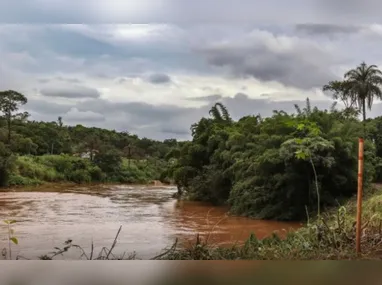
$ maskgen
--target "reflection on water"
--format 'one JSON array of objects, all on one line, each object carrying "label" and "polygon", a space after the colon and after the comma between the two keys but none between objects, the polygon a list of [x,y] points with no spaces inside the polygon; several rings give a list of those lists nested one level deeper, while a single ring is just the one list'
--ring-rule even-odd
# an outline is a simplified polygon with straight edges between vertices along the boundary
[{"label": "reflection on water", "polygon": [[[122,225],[122,230],[119,237],[116,253],[129,252],[136,252],[138,258],[150,258],[159,253],[162,249],[171,245],[178,236],[184,241],[192,240],[198,232],[210,242],[223,245],[244,241],[253,231],[260,239],[276,231],[282,232],[299,226],[297,224],[266,221],[258,221],[240,217],[231,217],[226,215],[227,209],[223,207],[214,207],[200,203],[174,200],[170,197],[177,189],[173,187],[134,186],[112,186],[66,187],[51,186],[47,188],[40,188],[36,191],[24,191],[0,192],[0,220],[11,218],[16,220],[15,229],[20,245],[13,250],[14,255],[19,254],[32,259],[49,252],[55,247],[62,247],[63,242],[68,239],[72,239],[76,243],[89,250],[92,240],[96,248],[109,247],[112,243],[120,225]],[[6,225],[0,225],[0,248],[6,247]],[[68,258],[75,258],[80,255],[74,250],[64,255]]]}]

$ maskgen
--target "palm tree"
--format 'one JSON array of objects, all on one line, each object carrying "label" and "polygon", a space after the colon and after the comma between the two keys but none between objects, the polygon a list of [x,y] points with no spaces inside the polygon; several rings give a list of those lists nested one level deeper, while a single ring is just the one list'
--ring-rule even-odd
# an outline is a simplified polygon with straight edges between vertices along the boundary
[{"label": "palm tree", "polygon": [[345,79],[349,87],[350,96],[354,96],[358,102],[358,106],[360,110],[362,109],[364,128],[365,132],[366,110],[366,104],[370,111],[372,106],[374,97],[382,100],[382,92],[381,88],[382,82],[382,73],[376,65],[368,65],[363,61],[359,66],[345,73]]},{"label": "palm tree", "polygon": [[211,109],[209,112],[209,114],[217,121],[223,122],[222,121],[228,122],[232,122],[232,120],[226,107],[221,103],[216,103]]}]

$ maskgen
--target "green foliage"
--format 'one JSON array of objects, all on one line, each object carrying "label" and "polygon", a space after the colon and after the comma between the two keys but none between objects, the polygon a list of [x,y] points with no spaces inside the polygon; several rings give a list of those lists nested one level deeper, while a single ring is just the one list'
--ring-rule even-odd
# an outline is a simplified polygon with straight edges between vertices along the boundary
[{"label": "green foliage", "polygon": [[15,157],[13,156],[11,151],[9,149],[4,143],[0,142],[0,187],[3,186],[8,186],[9,184],[9,177],[12,170],[13,170]]},{"label": "green foliage", "polygon": [[[18,92],[10,90],[0,92],[0,138],[0,186],[29,185],[36,185],[45,182],[71,181],[77,183],[100,182],[127,182],[132,183],[147,182],[160,177],[160,168],[166,168],[167,164],[165,157],[173,149],[178,149],[178,142],[174,139],[170,139],[163,142],[153,140],[146,138],[140,138],[127,132],[120,132],[98,128],[89,128],[81,125],[73,126],[65,126],[63,117],[58,117],[58,121],[48,122],[40,122],[28,120],[28,113],[17,113],[19,106],[27,103],[27,98]],[[126,157],[131,161],[143,161],[144,167],[123,167],[122,162]]]},{"label": "green foliage", "polygon": [[120,170],[122,162],[122,158],[120,152],[117,151],[112,149],[104,148],[99,152],[95,155],[94,162],[103,172],[111,174],[116,173]]},{"label": "green foliage", "polygon": [[13,114],[18,110],[19,106],[27,103],[27,98],[22,94],[18,92],[11,90],[5,91],[0,91],[0,112],[2,112],[7,123],[8,134],[7,137],[7,143],[9,144],[11,143],[12,121],[14,119],[18,119],[22,121],[30,115],[27,112],[23,113]]},{"label": "green foliage", "polygon": [[[19,243],[17,237],[14,236],[14,229],[10,226],[18,222],[15,220],[4,220],[4,223],[7,225],[8,229],[8,256],[11,261],[12,257],[12,248],[11,243],[15,244],[16,246]],[[6,253],[5,254],[6,256]]]},{"label": "green foliage", "polygon": [[25,177],[18,175],[12,174],[9,178],[8,186],[35,186],[39,185],[43,183],[42,181],[34,178]]},{"label": "green foliage", "polygon": [[[222,204],[229,203],[232,213],[263,219],[298,220],[306,218],[306,207],[311,212],[336,205],[339,200],[353,195],[357,186],[358,138],[362,133],[362,125],[355,117],[334,108],[323,111],[311,107],[308,99],[305,108],[296,107],[299,111],[297,115],[288,114],[282,111],[275,111],[272,117],[262,119],[258,116],[248,116],[236,122],[223,120],[213,109],[210,113],[213,118],[203,118],[192,126],[193,140],[183,145],[179,150],[175,163],[166,169],[166,176],[171,176],[174,180],[186,193],[190,199]],[[366,139],[365,148],[365,185],[375,180],[378,160],[373,142]]]},{"label": "green foliage", "polygon": [[354,107],[358,107],[357,113],[362,113],[364,125],[364,136],[367,136],[366,127],[366,108],[371,109],[375,98],[382,99],[382,73],[376,65],[368,65],[364,62],[363,62],[355,68],[350,70],[344,74],[344,80],[340,81],[332,81],[323,87],[323,91],[328,91],[332,92],[333,99],[337,100],[339,99],[344,103],[346,108],[344,114],[344,115],[355,114]]},{"label": "green foliage", "polygon": [[[33,186],[41,184],[45,182],[61,182],[88,183],[98,182],[133,183],[147,183],[153,180],[159,179],[161,169],[166,168],[166,162],[153,159],[141,161],[133,160],[129,163],[127,159],[117,158],[121,160],[118,168],[113,168],[107,167],[106,170],[112,169],[112,172],[104,172],[100,167],[90,160],[66,155],[45,155],[43,156],[18,156],[14,163],[14,169],[9,178],[8,186]],[[104,161],[105,165],[108,162]]]}]

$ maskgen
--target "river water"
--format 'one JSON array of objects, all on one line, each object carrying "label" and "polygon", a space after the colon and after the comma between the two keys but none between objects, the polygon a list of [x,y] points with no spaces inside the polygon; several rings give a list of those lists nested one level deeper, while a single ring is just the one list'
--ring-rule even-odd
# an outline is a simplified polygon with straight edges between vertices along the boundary
[{"label": "river water", "polygon": [[[56,185],[41,187],[34,191],[18,190],[0,192],[0,220],[13,219],[17,221],[13,226],[20,245],[12,245],[12,252],[13,258],[18,255],[33,259],[53,251],[55,247],[62,248],[65,241],[71,239],[74,244],[80,245],[89,253],[93,241],[96,254],[104,247],[110,247],[120,226],[122,227],[114,253],[120,255],[124,252],[131,253],[135,252],[138,258],[147,259],[154,257],[172,244],[177,237],[185,246],[194,240],[197,233],[203,238],[214,244],[225,245],[243,242],[253,232],[257,237],[262,238],[271,234],[275,231],[282,235],[288,230],[297,228],[300,224],[256,220],[240,217],[227,216],[227,208],[213,206],[197,202],[183,201],[177,201],[171,197],[176,191],[176,187],[132,186],[118,186],[102,185],[81,187]],[[3,223],[0,227],[0,249],[7,247],[7,228]],[[80,255],[79,250],[72,249],[63,256],[54,259],[77,259]]]}]

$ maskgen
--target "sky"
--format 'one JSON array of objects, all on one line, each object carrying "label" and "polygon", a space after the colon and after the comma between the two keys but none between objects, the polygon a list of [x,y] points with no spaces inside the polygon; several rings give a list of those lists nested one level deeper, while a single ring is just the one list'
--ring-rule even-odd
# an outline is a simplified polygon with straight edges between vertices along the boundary
[{"label": "sky", "polygon": [[[264,117],[271,115],[273,110],[294,111],[294,103],[304,106],[306,97],[318,108],[329,108],[332,102],[329,94],[324,94],[320,88],[329,81],[341,78],[345,72],[363,62],[382,66],[382,24],[379,13],[382,9],[382,2],[373,0],[346,0],[315,0],[264,1],[248,0],[151,0],[127,1],[21,0],[17,1],[3,0],[0,5],[0,90],[15,90],[27,95],[28,103],[22,108],[30,113],[33,120],[55,121],[61,115],[65,124],[72,125],[80,124],[130,132],[139,136],[162,140],[167,138],[190,139],[190,126],[208,113],[211,106],[218,101],[224,103],[235,120],[243,116],[260,114]],[[382,104],[376,102],[368,116],[379,116],[382,112]]]}]

